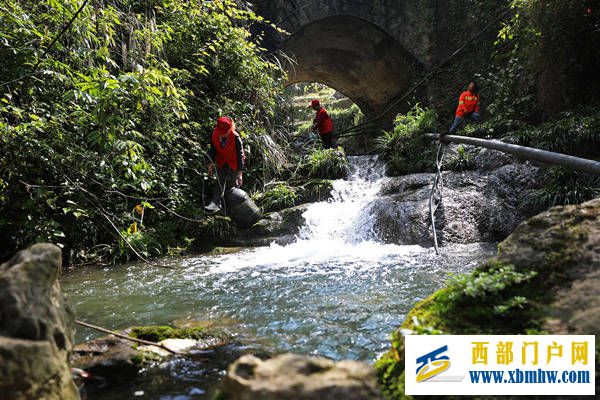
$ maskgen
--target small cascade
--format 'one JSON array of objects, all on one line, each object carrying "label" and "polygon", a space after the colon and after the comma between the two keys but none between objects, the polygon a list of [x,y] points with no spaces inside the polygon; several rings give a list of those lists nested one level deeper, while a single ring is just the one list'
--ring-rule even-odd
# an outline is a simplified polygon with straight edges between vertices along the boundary
[{"label": "small cascade", "polygon": [[348,243],[356,244],[374,238],[369,216],[362,212],[370,202],[375,199],[379,191],[384,173],[384,165],[379,161],[377,156],[358,156],[349,158],[351,170],[348,180],[336,180],[333,185],[332,199],[327,202],[323,202],[311,205],[304,215],[306,223],[300,233],[300,240],[317,241],[335,241],[342,240]]},{"label": "small cascade", "polygon": [[274,243],[267,247],[229,257],[223,257],[215,270],[228,272],[245,268],[268,267],[299,267],[303,269],[309,267],[324,270],[332,268],[365,269],[388,263],[396,263],[398,258],[424,251],[420,246],[400,246],[378,242],[372,228],[372,217],[365,210],[371,201],[375,200],[380,190],[384,175],[384,165],[379,161],[377,156],[357,156],[349,158],[351,170],[348,179],[334,181],[333,185],[332,198],[328,201],[311,204],[303,215],[305,219],[305,225],[301,228],[296,241],[288,245],[282,246]]}]

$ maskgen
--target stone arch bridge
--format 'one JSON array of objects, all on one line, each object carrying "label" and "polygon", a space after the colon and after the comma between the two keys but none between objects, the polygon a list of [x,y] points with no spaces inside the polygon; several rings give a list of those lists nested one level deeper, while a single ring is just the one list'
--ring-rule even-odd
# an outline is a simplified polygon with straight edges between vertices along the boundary
[{"label": "stone arch bridge", "polygon": [[[308,82],[321,82],[339,91],[354,101],[368,117],[379,115],[405,93],[429,70],[472,36],[481,24],[473,24],[474,28],[463,29],[471,22],[479,19],[477,4],[481,4],[482,0],[256,0],[252,2],[256,12],[287,32],[283,34],[272,31],[260,32],[266,34],[265,45],[270,51],[281,50],[297,61],[288,65],[289,83]],[[427,103],[436,102],[436,93],[440,88],[430,83],[417,92],[415,99]],[[407,102],[403,101],[388,112],[390,117],[407,109]],[[457,91],[465,84],[462,80],[457,85]],[[465,71],[465,80],[473,71]],[[501,2],[495,2],[499,8]]]}]

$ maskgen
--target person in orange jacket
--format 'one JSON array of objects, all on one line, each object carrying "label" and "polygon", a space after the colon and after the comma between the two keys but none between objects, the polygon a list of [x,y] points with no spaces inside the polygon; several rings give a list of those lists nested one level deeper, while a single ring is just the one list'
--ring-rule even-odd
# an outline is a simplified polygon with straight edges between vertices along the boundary
[{"label": "person in orange jacket", "polygon": [[204,208],[210,212],[215,212],[221,209],[223,199],[225,192],[233,187],[241,187],[243,183],[243,169],[245,158],[242,142],[239,134],[236,130],[233,120],[226,116],[219,117],[211,137],[211,148],[210,150],[211,162],[208,166],[208,172],[209,176],[213,176],[216,166],[217,178],[217,183],[214,188],[211,203]]},{"label": "person in orange jacket", "polygon": [[313,121],[312,132],[318,132],[323,144],[323,148],[328,149],[333,147],[333,121],[329,116],[326,109],[320,105],[320,101],[316,99],[311,101],[311,105],[309,107],[316,111],[316,116]]},{"label": "person in orange jacket", "polygon": [[473,81],[469,83],[467,91],[460,94],[458,107],[456,111],[454,122],[448,132],[450,134],[454,133],[459,126],[461,126],[465,119],[468,119],[477,123],[481,119],[480,112],[480,99],[479,90],[476,82]]}]

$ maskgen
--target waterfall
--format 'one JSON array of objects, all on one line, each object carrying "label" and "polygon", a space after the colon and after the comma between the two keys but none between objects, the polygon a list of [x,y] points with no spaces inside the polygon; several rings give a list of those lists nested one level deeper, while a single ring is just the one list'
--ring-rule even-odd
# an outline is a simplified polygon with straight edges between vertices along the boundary
[{"label": "waterfall", "polygon": [[229,272],[243,268],[266,267],[299,267],[303,269],[313,267],[321,270],[331,268],[368,268],[383,264],[396,262],[398,257],[424,251],[420,246],[400,246],[378,242],[372,228],[373,224],[372,216],[364,212],[370,202],[378,196],[384,176],[384,167],[376,156],[349,157],[351,171],[347,179],[334,181],[331,200],[310,204],[304,214],[305,224],[301,229],[295,242],[284,246],[274,243],[267,247],[255,249],[245,253],[222,257],[214,272]]},{"label": "waterfall", "polygon": [[351,169],[348,180],[336,180],[333,184],[332,198],[330,201],[312,204],[303,215],[306,222],[300,233],[300,240],[329,241],[343,240],[348,243],[357,244],[365,240],[373,239],[374,235],[370,216],[362,213],[366,206],[376,197],[379,192],[384,174],[384,164],[379,161],[377,156],[358,156],[349,158]]}]

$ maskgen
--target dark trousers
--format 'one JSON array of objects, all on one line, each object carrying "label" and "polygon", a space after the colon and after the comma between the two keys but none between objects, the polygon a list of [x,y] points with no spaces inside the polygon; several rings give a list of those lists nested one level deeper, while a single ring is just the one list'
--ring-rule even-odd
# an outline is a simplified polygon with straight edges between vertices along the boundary
[{"label": "dark trousers", "polygon": [[217,181],[213,190],[212,198],[211,201],[220,206],[222,206],[222,201],[225,193],[229,190],[234,187],[237,173],[231,169],[227,163],[222,167],[216,167],[216,171]]},{"label": "dark trousers", "polygon": [[333,147],[333,132],[326,134],[320,134],[320,137],[322,141],[323,148],[325,149],[329,149]]},{"label": "dark trousers", "polygon": [[479,122],[481,119],[480,114],[476,112],[472,112],[472,113],[467,114],[463,117],[456,116],[454,122],[448,132],[450,133],[454,133],[458,127],[460,127],[463,123],[465,119],[467,119],[474,122]]}]

